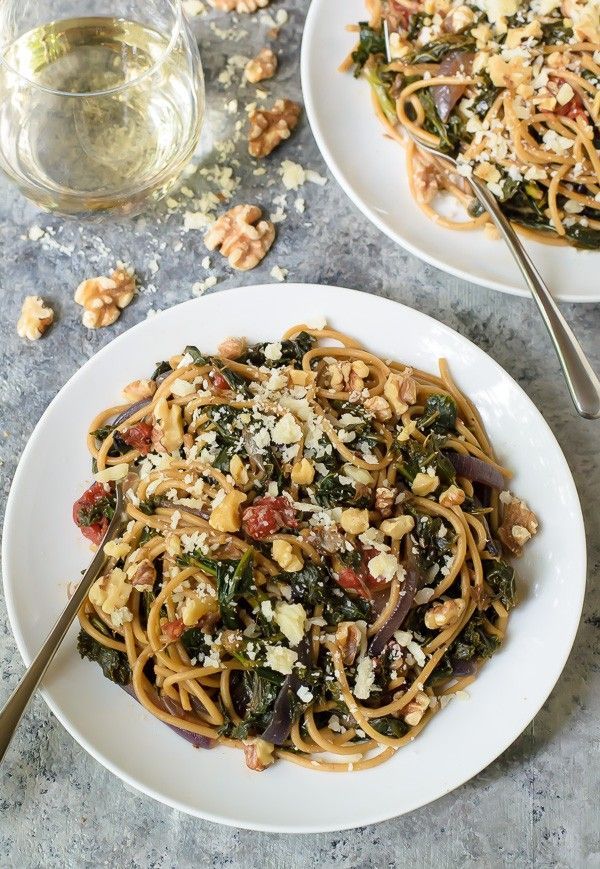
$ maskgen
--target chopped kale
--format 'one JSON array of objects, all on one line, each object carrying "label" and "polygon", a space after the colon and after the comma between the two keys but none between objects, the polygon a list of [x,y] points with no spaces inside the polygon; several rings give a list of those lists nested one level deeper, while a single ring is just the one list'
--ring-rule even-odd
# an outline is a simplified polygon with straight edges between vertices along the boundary
[{"label": "chopped kale", "polygon": [[395,718],[392,715],[378,718],[372,718],[369,722],[373,728],[383,735],[395,738],[400,738],[408,733],[409,727],[403,719]]},{"label": "chopped kale", "polygon": [[80,657],[87,658],[98,663],[102,669],[104,676],[119,685],[128,685],[131,680],[131,672],[126,653],[106,647],[81,629],[78,637],[77,646]]},{"label": "chopped kale", "polygon": [[249,736],[261,733],[265,730],[271,718],[275,702],[284,680],[281,675],[266,668],[246,669],[236,679],[237,683],[238,713],[243,719],[241,723],[237,725],[227,721],[224,730],[231,738],[245,739]]},{"label": "chopped kale", "polygon": [[363,599],[350,597],[330,576],[328,570],[324,567],[308,564],[300,571],[278,575],[275,579],[290,584],[292,589],[292,599],[303,604],[313,606],[320,604],[324,605],[324,617],[329,624],[336,624],[343,621],[355,621],[368,618],[371,610],[370,604]]},{"label": "chopped kale", "polygon": [[463,630],[449,648],[448,652],[449,660],[464,661],[490,658],[500,645],[500,639],[486,632],[482,624],[484,616],[476,612],[469,621]]},{"label": "chopped kale", "polygon": [[320,506],[331,508],[342,505],[363,508],[370,506],[371,500],[370,492],[358,484],[342,482],[338,473],[330,473],[319,481],[315,489],[315,499]]},{"label": "chopped kale", "polygon": [[365,64],[372,55],[385,55],[386,51],[384,34],[382,27],[377,30],[370,27],[368,22],[359,22],[359,44],[357,49],[353,52],[352,57],[355,64],[354,75],[358,76]]},{"label": "chopped kale", "polygon": [[422,431],[428,429],[439,434],[447,434],[455,431],[457,415],[457,408],[456,403],[452,397],[448,395],[438,394],[432,394],[428,398],[425,404],[423,415],[417,420],[417,427]]},{"label": "chopped kale", "polygon": [[485,577],[488,584],[501,602],[508,610],[515,606],[516,602],[516,594],[515,571],[507,562],[502,559],[495,560],[486,560],[483,562]]},{"label": "chopped kale", "polygon": [[79,527],[88,527],[96,524],[104,518],[111,520],[114,514],[116,502],[115,496],[111,494],[107,494],[88,506],[81,506],[78,511],[77,518]]},{"label": "chopped kale", "polygon": [[411,513],[416,522],[412,534],[415,548],[419,551],[415,554],[420,568],[424,571],[429,571],[435,564],[441,569],[446,566],[446,558],[452,554],[452,548],[455,538],[454,530],[446,524],[442,518],[421,514],[409,505],[406,506],[407,512]]},{"label": "chopped kale", "polygon": [[165,374],[171,373],[173,369],[171,367],[168,361],[157,362],[154,372],[151,376],[151,380],[155,380],[159,377]]},{"label": "chopped kale", "polygon": [[438,63],[449,53],[455,51],[472,51],[475,47],[475,42],[472,36],[468,34],[446,34],[431,42],[406,57],[403,61],[411,64]]},{"label": "chopped kale", "polygon": [[204,366],[209,364],[209,358],[204,356],[199,350],[196,346],[192,345],[185,346],[184,355],[189,355],[195,365]]},{"label": "chopped kale", "polygon": [[206,635],[199,627],[192,627],[184,631],[181,636],[180,640],[190,658],[202,658],[209,650],[209,646]]},{"label": "chopped kale", "polygon": [[426,472],[430,466],[443,484],[449,485],[455,482],[456,475],[453,465],[441,450],[441,440],[435,433],[428,436],[423,444],[419,443],[413,439],[397,443],[397,450],[399,454],[399,459],[397,463],[397,469],[407,482],[412,483],[416,475],[421,472]]},{"label": "chopped kale", "polygon": [[562,16],[560,19],[541,24],[542,30],[542,40],[544,44],[558,44],[569,43],[574,35],[572,27],[564,23]]},{"label": "chopped kale", "polygon": [[484,72],[480,75],[481,83],[474,98],[472,109],[473,113],[482,120],[487,114],[491,108],[500,90],[492,82],[488,74]]},{"label": "chopped kale", "polygon": [[315,340],[312,336],[305,332],[300,332],[294,340],[289,339],[281,342],[281,357],[276,360],[271,360],[265,356],[265,350],[268,345],[268,342],[257,344],[250,348],[240,361],[246,364],[250,364],[258,367],[265,366],[269,368],[280,367],[291,364],[301,364],[304,355],[314,346]]}]

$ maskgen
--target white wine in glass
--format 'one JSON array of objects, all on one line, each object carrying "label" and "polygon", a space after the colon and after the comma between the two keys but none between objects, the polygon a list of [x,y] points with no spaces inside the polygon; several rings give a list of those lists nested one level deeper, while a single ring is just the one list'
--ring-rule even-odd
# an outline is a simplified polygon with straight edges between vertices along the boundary
[{"label": "white wine in glass", "polygon": [[[4,0],[0,7],[0,37],[3,41],[0,66],[0,166],[27,196],[44,208],[68,215],[110,211],[132,214],[167,193],[193,153],[198,142],[204,111],[204,86],[199,51],[177,0],[38,0]],[[69,17],[55,18],[63,10]]]}]

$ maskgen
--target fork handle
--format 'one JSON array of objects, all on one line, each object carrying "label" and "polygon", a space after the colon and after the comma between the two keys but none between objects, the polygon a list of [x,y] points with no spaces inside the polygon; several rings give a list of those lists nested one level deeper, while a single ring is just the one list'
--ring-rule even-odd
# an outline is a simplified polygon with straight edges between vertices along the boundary
[{"label": "fork handle", "polygon": [[102,548],[100,548],[73,595],[38,653],[4,706],[0,712],[0,762],[1,762],[30,699],[39,684],[86,597],[91,585],[99,575],[107,560]]},{"label": "fork handle", "polygon": [[472,176],[469,180],[479,201],[488,213],[507,244],[524,277],[541,314],[554,346],[564,373],[569,391],[578,413],[583,417],[593,419],[600,417],[600,382],[587,360],[581,347],[574,334],[564,318],[545,283],[529,257],[512,225],[502,212],[496,199],[487,186]]}]

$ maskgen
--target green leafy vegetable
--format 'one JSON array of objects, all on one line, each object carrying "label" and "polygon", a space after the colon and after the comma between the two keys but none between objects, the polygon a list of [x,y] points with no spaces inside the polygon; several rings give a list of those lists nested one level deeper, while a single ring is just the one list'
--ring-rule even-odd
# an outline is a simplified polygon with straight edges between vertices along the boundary
[{"label": "green leafy vegetable", "polygon": [[545,44],[561,44],[570,42],[574,34],[572,27],[564,23],[562,16],[560,19],[542,24],[542,42]]},{"label": "green leafy vegetable", "polygon": [[254,550],[250,546],[240,560],[223,560],[217,561],[216,575],[217,593],[222,621],[225,627],[230,629],[238,627],[239,621],[236,609],[236,601],[246,593],[252,590],[253,584],[253,560]]},{"label": "green leafy vegetable", "polygon": [[491,108],[498,94],[500,89],[493,84],[488,74],[484,72],[480,76],[481,83],[479,86],[473,102],[472,111],[478,118],[483,119],[487,114]]},{"label": "green leafy vegetable", "polygon": [[252,346],[240,360],[246,364],[258,366],[265,366],[269,368],[280,367],[294,363],[301,364],[304,355],[314,346],[315,340],[312,336],[305,332],[300,332],[294,340],[289,339],[281,342],[281,357],[276,361],[266,357],[264,352],[269,343],[262,343]]},{"label": "green leafy vegetable", "polygon": [[485,578],[488,584],[492,589],[494,593],[508,610],[515,606],[516,602],[516,594],[515,571],[507,562],[502,559],[496,560],[486,560],[483,562]]},{"label": "green leafy vegetable", "polygon": [[423,571],[427,571],[435,565],[441,569],[446,566],[446,558],[452,554],[452,548],[455,538],[454,530],[444,522],[441,517],[434,517],[418,513],[415,509],[407,505],[407,512],[411,513],[416,522],[412,534],[417,551],[416,556],[418,564]]},{"label": "green leafy vegetable", "polygon": [[315,490],[315,499],[320,506],[331,508],[339,505],[363,508],[368,507],[371,502],[370,491],[358,484],[341,482],[339,473],[330,473],[319,481]]},{"label": "green leafy vegetable", "polygon": [[381,74],[373,67],[365,67],[363,72],[364,76],[369,83],[375,94],[381,108],[388,121],[395,125],[398,120],[395,105],[395,103],[390,96],[388,90],[390,85],[383,78]]},{"label": "green leafy vegetable", "polygon": [[192,359],[193,363],[200,366],[204,366],[208,364],[210,360],[201,353],[197,347],[192,345],[185,346],[184,355],[189,355]]},{"label": "green leafy vegetable", "polygon": [[437,64],[449,53],[455,51],[471,51],[475,49],[475,42],[472,36],[468,34],[448,34],[442,36],[414,52],[404,58],[404,62],[410,64]]},{"label": "green leafy vegetable", "polygon": [[454,659],[461,661],[490,658],[500,645],[500,639],[487,633],[483,627],[483,614],[475,613],[450,647],[448,653],[450,660]]},{"label": "green leafy vegetable", "polygon": [[168,361],[157,362],[154,372],[151,376],[151,380],[155,380],[162,375],[170,373],[173,370],[170,365]]},{"label": "green leafy vegetable", "polygon": [[371,610],[370,604],[362,598],[352,598],[331,578],[327,568],[309,564],[299,571],[277,575],[274,580],[289,583],[292,589],[292,599],[305,605],[315,606],[319,604],[324,605],[324,617],[329,624],[336,624],[342,621],[355,621],[369,618]]},{"label": "green leafy vegetable", "polygon": [[395,738],[399,738],[407,734],[409,727],[403,720],[392,716],[386,716],[378,718],[372,718],[369,722],[373,728],[383,735]]},{"label": "green leafy vegetable", "polygon": [[239,679],[239,693],[241,700],[239,712],[243,719],[241,724],[234,725],[230,721],[226,726],[226,731],[232,738],[245,739],[249,736],[261,733],[266,729],[271,717],[274,704],[283,682],[283,677],[267,668],[257,668],[243,671]]},{"label": "green leafy vegetable", "polygon": [[79,527],[85,527],[95,525],[104,518],[111,520],[114,514],[116,501],[114,496],[110,495],[106,495],[97,500],[89,506],[83,506],[79,508],[77,516]]},{"label": "green leafy vegetable", "polygon": [[368,22],[359,22],[359,44],[356,50],[352,54],[352,58],[355,64],[354,74],[357,78],[365,64],[372,55],[385,55],[386,50],[384,34],[382,28],[375,30],[369,26]]},{"label": "green leafy vegetable", "polygon": [[209,650],[209,646],[207,642],[206,635],[199,627],[192,627],[184,631],[181,636],[180,640],[190,658],[202,658]]},{"label": "green leafy vegetable", "polygon": [[430,434],[422,445],[413,439],[397,444],[399,459],[397,466],[398,472],[411,484],[418,473],[426,472],[431,466],[442,483],[449,485],[455,482],[456,475],[453,465],[441,450],[440,438],[435,434]]},{"label": "green leafy vegetable", "polygon": [[128,685],[131,680],[131,672],[126,654],[120,651],[106,647],[81,629],[78,637],[77,646],[80,657],[87,658],[98,663],[102,669],[104,676],[119,685]]},{"label": "green leafy vegetable", "polygon": [[417,426],[421,430],[429,429],[440,434],[447,434],[454,431],[456,426],[457,412],[457,408],[456,403],[451,396],[442,394],[431,394],[425,403],[424,412],[417,422]]}]

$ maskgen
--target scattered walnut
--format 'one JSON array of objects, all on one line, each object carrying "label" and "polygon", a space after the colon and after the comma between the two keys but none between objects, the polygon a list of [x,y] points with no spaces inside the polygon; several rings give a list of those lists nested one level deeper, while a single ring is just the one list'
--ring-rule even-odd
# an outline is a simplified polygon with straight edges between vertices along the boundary
[{"label": "scattered walnut", "polygon": [[413,530],[415,522],[412,516],[408,515],[402,515],[394,518],[384,520],[380,526],[380,530],[387,535],[393,540],[399,540]]},{"label": "scattered walnut", "polygon": [[133,586],[138,590],[151,590],[157,577],[157,572],[152,562],[148,559],[144,559],[139,564],[131,580]]},{"label": "scattered walnut", "polygon": [[464,612],[465,606],[465,601],[461,598],[451,599],[433,605],[425,614],[424,621],[427,628],[433,630],[450,627],[456,624]]},{"label": "scattered walnut", "polygon": [[17,333],[22,338],[26,338],[33,341],[38,340],[52,323],[54,318],[54,314],[53,310],[45,305],[42,299],[38,296],[27,296],[23,303],[20,316],[17,323]]},{"label": "scattered walnut", "polygon": [[383,518],[387,518],[391,515],[396,495],[396,490],[385,487],[377,487],[375,495],[375,509],[380,513]]},{"label": "scattered walnut", "polygon": [[254,13],[260,8],[264,8],[269,5],[270,0],[209,0],[210,5],[217,10],[225,12],[250,13]]},{"label": "scattered walnut", "polygon": [[301,109],[300,105],[294,101],[278,99],[274,104],[272,109],[259,108],[250,113],[249,118],[248,150],[251,156],[259,158],[269,155],[283,140],[288,139],[298,122]]},{"label": "scattered walnut", "polygon": [[272,546],[272,557],[285,572],[297,572],[303,569],[304,563],[300,554],[294,551],[293,546],[287,541],[278,539],[273,541]]},{"label": "scattered walnut", "polygon": [[498,535],[506,548],[516,556],[520,556],[524,545],[538,531],[538,519],[523,500],[511,496],[509,501],[502,492],[501,500],[504,505],[503,521],[498,530]]},{"label": "scattered walnut", "polygon": [[433,200],[439,191],[438,174],[434,165],[427,163],[422,160],[418,160],[415,164],[413,175],[417,200],[423,204],[428,204]]},{"label": "scattered walnut", "polygon": [[406,368],[402,373],[391,372],[388,377],[384,386],[384,395],[388,400],[396,414],[399,415],[405,412],[409,406],[416,403],[417,386],[416,382],[412,376],[412,368]]},{"label": "scattered walnut", "polygon": [[414,494],[420,497],[425,497],[433,492],[438,488],[440,481],[438,475],[419,472],[415,476],[411,484],[411,489]]},{"label": "scattered walnut", "polygon": [[122,309],[126,307],[132,300],[135,292],[135,278],[132,272],[120,266],[113,271],[109,277],[103,276],[85,280],[79,285],[75,292],[74,298],[76,302],[84,307],[83,324],[89,328],[99,328],[113,324],[118,318]]},{"label": "scattered walnut", "polygon": [[221,357],[234,360],[237,359],[245,353],[248,348],[248,344],[246,338],[229,337],[218,345],[218,352]]},{"label": "scattered walnut", "polygon": [[416,726],[421,720],[425,711],[429,705],[429,696],[424,692],[418,691],[413,700],[407,704],[403,711],[404,715],[404,721],[410,726]]},{"label": "scattered walnut", "polygon": [[123,389],[123,395],[126,400],[133,402],[140,401],[153,396],[157,388],[156,382],[152,380],[141,379],[132,382]]},{"label": "scattered walnut", "polygon": [[156,422],[152,430],[151,440],[155,451],[171,453],[179,449],[183,442],[183,431],[182,408],[174,404],[169,405],[168,400],[164,397],[159,400],[154,409],[154,417]]},{"label": "scattered walnut", "polygon": [[250,741],[244,742],[244,753],[247,767],[256,771],[263,771],[274,762],[274,745],[258,737]]},{"label": "scattered walnut", "polygon": [[329,363],[326,372],[331,390],[338,392],[343,391],[353,392],[359,394],[365,388],[365,379],[369,374],[369,368],[362,360],[348,361],[335,361]]},{"label": "scattered walnut", "polygon": [[224,213],[211,227],[205,235],[205,244],[210,251],[220,246],[221,253],[228,259],[230,265],[237,270],[248,270],[254,268],[264,257],[270,248],[275,238],[275,228],[269,220],[261,220],[262,212],[256,205],[238,205]]},{"label": "scattered walnut", "polygon": [[362,641],[363,633],[355,622],[342,622],[338,624],[335,635],[335,641],[341,652],[344,664],[349,667],[353,664]]},{"label": "scattered walnut", "polygon": [[457,506],[465,502],[465,492],[459,487],[453,484],[441,493],[439,500],[440,506],[447,507]]},{"label": "scattered walnut", "polygon": [[374,396],[367,399],[364,403],[365,409],[373,414],[377,421],[384,422],[392,418],[392,412],[386,399],[381,396]]},{"label": "scattered walnut", "polygon": [[243,502],[247,500],[247,494],[236,490],[231,490],[222,500],[217,506],[212,509],[209,521],[210,526],[218,531],[227,532],[237,532],[241,529],[240,507]]},{"label": "scattered walnut", "polygon": [[265,47],[260,51],[256,57],[247,62],[245,69],[245,76],[249,83],[255,84],[272,77],[277,69],[278,62],[277,55],[273,52],[271,48]]}]

